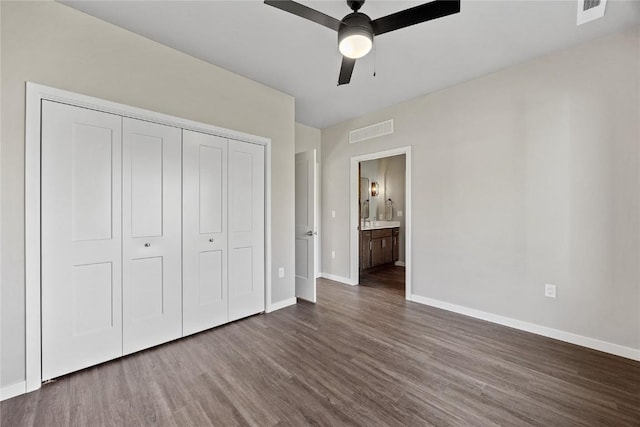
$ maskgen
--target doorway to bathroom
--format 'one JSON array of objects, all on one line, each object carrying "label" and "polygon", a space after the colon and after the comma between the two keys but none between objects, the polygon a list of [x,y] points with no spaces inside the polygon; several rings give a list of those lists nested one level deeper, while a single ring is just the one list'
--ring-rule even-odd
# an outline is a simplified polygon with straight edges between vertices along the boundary
[{"label": "doorway to bathroom", "polygon": [[351,161],[352,190],[351,241],[351,279],[353,283],[366,286],[391,288],[409,298],[411,294],[411,223],[410,219],[411,201],[411,147],[402,148],[353,157]]}]

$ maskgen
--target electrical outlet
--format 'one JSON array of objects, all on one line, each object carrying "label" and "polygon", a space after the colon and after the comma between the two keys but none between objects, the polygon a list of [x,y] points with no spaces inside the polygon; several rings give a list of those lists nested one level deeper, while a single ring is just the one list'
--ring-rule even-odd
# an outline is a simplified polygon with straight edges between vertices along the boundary
[{"label": "electrical outlet", "polygon": [[336,216],[336,211],[334,210],[331,211],[332,218],[335,218]]},{"label": "electrical outlet", "polygon": [[335,251],[331,251],[331,255],[332,259],[335,259],[336,258]]},{"label": "electrical outlet", "polygon": [[556,298],[556,285],[550,284],[545,284],[545,297],[554,298]]},{"label": "electrical outlet", "polygon": [[399,217],[403,217],[403,212],[402,210],[398,210],[397,212],[397,216]]},{"label": "electrical outlet", "polygon": [[283,278],[285,274],[284,273],[284,268],[282,267],[281,266],[278,270],[278,274],[280,278]]}]

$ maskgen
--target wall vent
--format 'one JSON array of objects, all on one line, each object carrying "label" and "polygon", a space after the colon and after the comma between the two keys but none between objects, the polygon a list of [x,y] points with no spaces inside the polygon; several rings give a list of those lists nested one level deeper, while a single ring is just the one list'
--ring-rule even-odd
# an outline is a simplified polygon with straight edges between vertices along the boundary
[{"label": "wall vent", "polygon": [[392,134],[394,131],[394,124],[393,119],[378,123],[362,128],[354,130],[349,132],[349,143],[354,143],[374,138],[385,135]]},{"label": "wall vent", "polygon": [[577,17],[577,26],[594,20],[603,17],[605,13],[605,9],[607,0],[578,0]]}]

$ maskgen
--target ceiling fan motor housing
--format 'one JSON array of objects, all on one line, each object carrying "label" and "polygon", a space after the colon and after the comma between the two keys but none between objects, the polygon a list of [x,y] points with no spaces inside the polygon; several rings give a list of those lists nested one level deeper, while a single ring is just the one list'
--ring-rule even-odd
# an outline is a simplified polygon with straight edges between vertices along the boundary
[{"label": "ceiling fan motor housing", "polygon": [[374,35],[373,28],[371,24],[371,19],[365,13],[355,12],[344,17],[341,22],[342,24],[338,31],[338,46],[345,38],[358,35],[365,37],[370,40],[372,45]]}]

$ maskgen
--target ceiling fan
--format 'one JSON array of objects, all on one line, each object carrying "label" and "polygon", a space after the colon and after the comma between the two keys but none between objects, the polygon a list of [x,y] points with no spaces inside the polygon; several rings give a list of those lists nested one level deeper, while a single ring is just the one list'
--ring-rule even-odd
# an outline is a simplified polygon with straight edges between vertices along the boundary
[{"label": "ceiling fan", "polygon": [[343,57],[337,85],[349,84],[356,59],[363,57],[372,49],[374,37],[389,32],[427,21],[439,18],[460,12],[460,0],[436,0],[373,20],[365,14],[358,11],[366,0],[347,0],[347,4],[354,11],[340,20],[291,0],[265,0],[264,3],[322,25],[338,32],[338,44],[339,50]]}]

